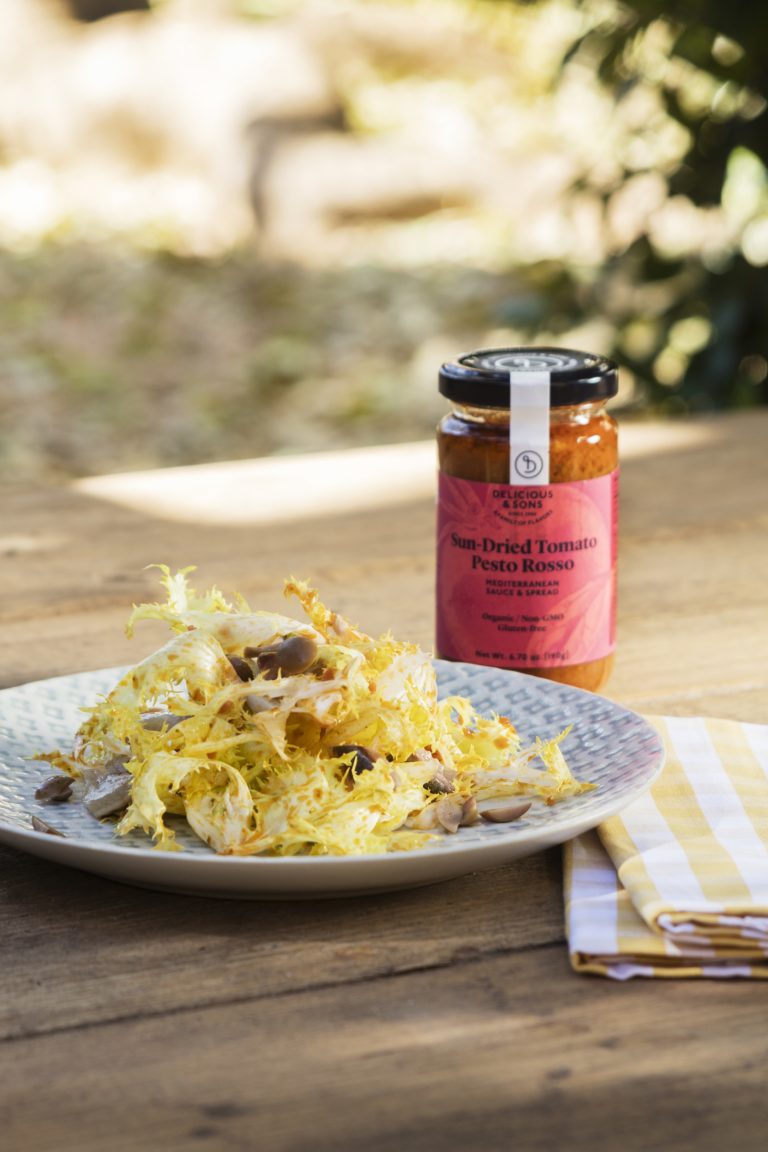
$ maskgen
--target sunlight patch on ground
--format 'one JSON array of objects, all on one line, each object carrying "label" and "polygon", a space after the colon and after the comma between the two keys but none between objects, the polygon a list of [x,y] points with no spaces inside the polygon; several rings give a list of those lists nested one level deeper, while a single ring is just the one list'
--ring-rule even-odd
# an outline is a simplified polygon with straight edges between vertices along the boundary
[{"label": "sunlight patch on ground", "polygon": [[[434,497],[436,458],[434,442],[430,440],[410,443],[115,474],[91,477],[74,482],[75,491],[162,519],[201,524],[262,524],[296,522],[401,505]],[[621,455],[626,460],[700,447],[714,439],[717,430],[710,424],[672,423],[629,424],[621,429]]]},{"label": "sunlight patch on ground", "polygon": [[435,487],[435,451],[433,441],[211,464],[92,477],[74,482],[77,491],[164,519],[205,524],[261,524],[293,522],[403,504],[431,497]]}]

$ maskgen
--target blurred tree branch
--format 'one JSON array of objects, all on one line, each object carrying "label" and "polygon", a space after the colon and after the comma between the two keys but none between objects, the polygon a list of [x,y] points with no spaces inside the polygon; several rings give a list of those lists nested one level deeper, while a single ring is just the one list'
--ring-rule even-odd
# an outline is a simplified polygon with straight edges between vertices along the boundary
[{"label": "blurred tree branch", "polygon": [[[686,142],[677,161],[661,170],[667,185],[667,199],[657,212],[649,211],[640,233],[625,247],[617,244],[585,293],[582,279],[572,285],[576,312],[597,309],[612,319],[616,334],[614,351],[643,384],[644,398],[667,412],[768,402],[768,341],[764,319],[768,308],[768,173],[765,166],[768,155],[768,6],[723,4],[715,0],[681,0],[659,4],[658,0],[626,0],[601,13],[566,52],[562,68],[589,68],[612,95],[618,117],[639,89],[656,95],[667,118],[682,127]],[[623,158],[620,176],[608,188],[586,171],[578,184],[601,197],[607,217],[642,171],[644,163]],[[672,219],[670,207],[678,211],[678,232],[685,220],[700,222],[700,233],[687,243],[671,224],[660,229],[661,218]],[[648,286],[667,287],[648,308]],[[591,3],[583,3],[585,14],[597,11]]]}]

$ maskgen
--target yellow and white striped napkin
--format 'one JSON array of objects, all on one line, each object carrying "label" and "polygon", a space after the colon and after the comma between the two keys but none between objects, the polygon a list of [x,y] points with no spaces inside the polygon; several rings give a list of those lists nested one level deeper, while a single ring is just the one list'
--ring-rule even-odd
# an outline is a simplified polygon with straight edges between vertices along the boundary
[{"label": "yellow and white striped napkin", "polygon": [[566,844],[565,866],[566,925],[572,966],[579,972],[597,973],[621,980],[636,976],[677,977],[687,976],[768,978],[768,726],[699,718],[650,718],[665,740],[667,755],[665,767],[650,791],[594,831]]}]

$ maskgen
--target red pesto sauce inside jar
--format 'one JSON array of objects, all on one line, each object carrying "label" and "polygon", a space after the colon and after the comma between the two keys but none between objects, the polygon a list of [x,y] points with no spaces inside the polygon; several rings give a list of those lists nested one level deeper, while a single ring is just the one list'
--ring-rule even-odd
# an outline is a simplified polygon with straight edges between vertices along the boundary
[{"label": "red pesto sauce inside jar", "polygon": [[[510,416],[508,408],[481,406],[452,400],[454,410],[442,419],[437,434],[440,480],[438,511],[437,656],[510,668],[593,691],[603,688],[613,668],[615,639],[615,593],[618,454],[616,421],[604,410],[605,397],[615,391],[615,366],[605,361],[614,371],[613,382],[586,403],[557,404],[558,387],[553,382],[549,422],[549,483],[516,488],[510,477]],[[576,384],[560,390],[562,396],[592,395],[596,389]]]}]

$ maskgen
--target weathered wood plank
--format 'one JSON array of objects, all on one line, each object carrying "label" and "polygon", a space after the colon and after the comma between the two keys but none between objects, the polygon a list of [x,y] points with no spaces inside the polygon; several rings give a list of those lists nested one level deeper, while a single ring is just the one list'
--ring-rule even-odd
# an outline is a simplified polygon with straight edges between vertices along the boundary
[{"label": "weathered wood plank", "polygon": [[150,893],[53,865],[3,848],[0,853],[3,882],[0,897],[0,961],[3,995],[0,999],[0,1038],[234,1000],[260,999],[291,990],[334,984],[411,969],[446,965],[469,956],[552,943],[564,939],[559,853],[546,853],[441,886],[373,897],[322,901],[273,902],[224,901]]},{"label": "weathered wood plank", "polygon": [[[204,529],[152,520],[73,493],[60,494],[53,511],[42,500],[34,512],[28,507],[24,517],[26,525],[51,517],[72,528],[71,536],[59,535],[48,553],[31,555],[22,549],[6,554],[0,567],[0,645],[4,658],[0,674],[3,686],[43,677],[133,660],[148,651],[161,632],[145,626],[131,645],[121,634],[132,601],[158,598],[157,574],[145,571],[145,565],[160,561],[179,567],[197,562],[199,583],[217,583],[229,592],[240,591],[257,607],[291,612],[282,594],[283,580],[291,573],[314,580],[335,606],[377,631],[391,627],[396,604],[401,632],[428,646],[432,638],[433,557],[428,546],[434,510],[424,504],[417,515],[389,510],[371,517],[332,518],[316,523],[258,529]],[[88,532],[80,531],[85,516]]]},{"label": "weathered wood plank", "polygon": [[[3,494],[0,504],[0,627],[4,660],[0,678],[4,684],[129,660],[152,646],[149,630],[131,645],[121,635],[128,603],[155,594],[154,576],[143,565],[162,559],[174,565],[198,562],[201,580],[240,589],[262,607],[281,608],[281,580],[289,571],[312,577],[337,606],[373,632],[393,626],[401,634],[429,646],[433,635],[433,508],[429,502],[295,524],[217,528],[167,522],[62,489]],[[623,469],[618,662],[610,694],[628,702],[673,698],[689,692],[762,688],[766,682],[764,653],[768,635],[763,575],[768,559],[768,534],[764,499],[768,413],[750,413],[700,425],[706,435],[690,444],[680,426],[681,450],[675,450],[670,425],[656,432],[665,450],[630,456]],[[652,450],[654,428],[643,425],[637,431]]]},{"label": "weathered wood plank", "polygon": [[704,716],[720,717],[752,723],[764,723],[768,716],[768,685],[756,686],[736,683],[729,689],[720,689],[709,692],[698,689],[692,692],[681,691],[667,695],[628,695],[623,701],[630,707],[647,715],[690,716],[694,714]]},{"label": "weathered wood plank", "polygon": [[[665,699],[690,700],[695,710],[697,695],[724,694],[727,700],[741,689],[753,693],[768,688],[765,652],[768,648],[768,614],[765,610],[763,540],[756,533],[742,531],[718,549],[718,537],[710,533],[691,539],[673,539],[643,547],[630,537],[623,548],[620,574],[619,639],[616,669],[608,691],[616,699],[646,710],[659,709]],[[164,638],[161,626],[143,625],[132,642],[122,634],[130,602],[157,593],[139,565],[134,583],[130,574],[117,594],[111,590],[104,604],[96,593],[89,604],[84,594],[58,611],[52,605],[49,616],[29,605],[21,617],[0,622],[4,660],[0,672],[0,686],[88,668],[136,661]],[[355,571],[329,558],[314,565],[314,574],[327,598],[370,631],[382,631],[393,624],[400,635],[430,646],[432,638],[432,555],[400,555],[362,562]],[[261,565],[257,582],[243,560],[238,571],[228,561],[219,575],[214,561],[203,559],[200,573],[205,581],[217,580],[228,589],[240,588],[260,607],[290,611],[280,593],[284,572],[309,570],[306,560],[281,554],[278,561]],[[732,556],[740,556],[740,569],[734,573]],[[428,536],[425,516],[422,535]]]},{"label": "weathered wood plank", "polygon": [[560,948],[454,964],[449,968],[293,995],[240,1002],[4,1044],[5,1139],[28,1152],[60,1150],[63,1134],[76,1134],[78,1152],[131,1151],[153,1148],[268,1149],[272,1152],[334,1152],[343,1146],[381,1152],[466,1149],[613,1152],[617,1149],[690,1152],[718,1152],[731,1145],[737,1121],[739,1147],[755,1150],[764,1147],[767,986],[639,981],[624,986],[572,976]]}]

